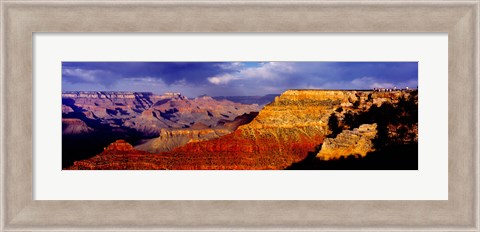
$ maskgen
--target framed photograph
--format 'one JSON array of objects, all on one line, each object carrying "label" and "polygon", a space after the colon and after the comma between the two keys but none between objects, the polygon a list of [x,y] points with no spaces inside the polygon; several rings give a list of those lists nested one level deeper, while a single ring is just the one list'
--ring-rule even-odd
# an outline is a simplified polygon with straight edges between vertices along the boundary
[{"label": "framed photograph", "polygon": [[84,1],[1,1],[1,82],[1,165],[2,231],[65,231],[270,230],[378,230],[479,231],[478,183],[479,56],[479,1],[378,2],[288,1],[180,1],[176,2]]},{"label": "framed photograph", "polygon": [[67,170],[284,170],[418,170],[418,62],[252,62],[62,62],[62,169]]}]

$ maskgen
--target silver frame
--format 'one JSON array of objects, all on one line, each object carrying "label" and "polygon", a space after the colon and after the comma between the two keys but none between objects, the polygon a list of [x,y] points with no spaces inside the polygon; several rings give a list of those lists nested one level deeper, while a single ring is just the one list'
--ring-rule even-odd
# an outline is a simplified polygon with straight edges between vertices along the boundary
[{"label": "silver frame", "polygon": [[[14,0],[1,3],[1,109],[1,231],[41,231],[168,230],[350,230],[386,231],[395,230],[410,231],[414,230],[445,231],[479,231],[479,142],[479,0],[461,1],[231,1],[152,1],[144,2],[79,0],[55,1]],[[36,32],[449,32],[449,48],[449,201],[36,201],[32,200],[32,127],[33,123],[32,36]]]}]

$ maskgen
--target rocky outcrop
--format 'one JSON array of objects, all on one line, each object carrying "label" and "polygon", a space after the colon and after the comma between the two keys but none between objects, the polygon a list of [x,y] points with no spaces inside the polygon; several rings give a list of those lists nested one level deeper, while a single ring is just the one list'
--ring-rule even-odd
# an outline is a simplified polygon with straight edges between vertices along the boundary
[{"label": "rocky outcrop", "polygon": [[63,118],[62,121],[62,134],[67,135],[75,135],[88,134],[94,131],[92,128],[88,127],[86,123],[80,119],[74,118]]},{"label": "rocky outcrop", "polygon": [[64,114],[68,114],[74,112],[74,111],[71,107],[66,105],[62,105],[62,113]]},{"label": "rocky outcrop", "polygon": [[339,159],[342,157],[346,158],[351,155],[363,157],[369,152],[374,151],[372,140],[374,139],[377,133],[377,124],[364,124],[357,128],[350,130],[344,130],[334,138],[326,138],[323,143],[322,147],[320,151],[316,157],[322,160],[326,160]]},{"label": "rocky outcrop", "polygon": [[133,151],[135,150],[133,146],[125,141],[126,140],[120,139],[110,144],[108,147],[104,148],[105,151]]},{"label": "rocky outcrop", "polygon": [[68,170],[92,170],[96,169],[105,170],[137,170],[160,169],[163,167],[155,164],[157,163],[161,164],[166,161],[167,157],[162,157],[158,155],[147,153],[149,152],[135,150],[132,145],[123,140],[117,140],[106,147],[102,153],[89,159],[80,161],[75,161],[73,165],[65,169]]}]

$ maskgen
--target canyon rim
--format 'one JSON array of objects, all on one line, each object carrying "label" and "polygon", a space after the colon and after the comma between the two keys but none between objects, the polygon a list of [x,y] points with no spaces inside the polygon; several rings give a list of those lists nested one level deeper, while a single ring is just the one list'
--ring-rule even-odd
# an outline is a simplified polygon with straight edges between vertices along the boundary
[{"label": "canyon rim", "polygon": [[418,170],[418,105],[419,99],[417,62],[62,62],[62,170]]}]

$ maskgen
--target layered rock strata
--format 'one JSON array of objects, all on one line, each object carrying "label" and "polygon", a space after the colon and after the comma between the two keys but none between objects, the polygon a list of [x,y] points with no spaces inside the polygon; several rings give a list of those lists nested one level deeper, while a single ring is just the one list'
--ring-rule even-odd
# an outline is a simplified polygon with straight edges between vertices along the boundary
[{"label": "layered rock strata", "polygon": [[[82,121],[94,130],[100,129],[109,130],[119,129],[136,131],[140,134],[146,136],[159,136],[161,129],[174,129],[189,128],[197,124],[204,124],[208,127],[213,127],[220,123],[227,121],[233,121],[237,116],[260,111],[260,106],[254,104],[248,105],[225,100],[217,101],[210,97],[206,96],[190,99],[178,93],[166,93],[162,95],[157,95],[150,93],[126,92],[66,92],[62,94],[62,112],[63,118],[74,118]],[[64,130],[64,135],[68,135],[71,130]]]},{"label": "layered rock strata", "polygon": [[350,130],[344,130],[334,138],[326,138],[323,143],[322,147],[320,151],[316,157],[322,160],[326,160],[339,159],[343,157],[345,158],[351,155],[363,157],[369,152],[374,151],[372,139],[373,140],[377,134],[377,124],[364,124],[357,128]]},{"label": "layered rock strata", "polygon": [[[250,123],[240,126],[232,133],[217,138],[204,141],[189,140],[185,145],[166,152],[155,154],[137,150],[125,152],[105,151],[100,155],[80,163],[76,162],[72,169],[124,169],[130,167],[137,169],[180,169],[185,170],[212,169],[246,169],[251,170],[284,169],[292,164],[305,159],[309,153],[315,152],[317,146],[324,143],[319,155],[325,159],[332,159],[351,154],[357,154],[363,156],[372,149],[371,140],[376,134],[376,124],[363,125],[356,129],[342,132],[334,139],[326,139],[324,144],[325,137],[331,133],[327,121],[332,113],[342,116],[344,111],[365,111],[373,105],[388,102],[395,103],[410,93],[401,91],[384,93],[368,91],[333,91],[311,90],[288,90],[279,96],[271,103],[266,105]],[[102,165],[95,166],[101,156]],[[113,163],[106,167],[110,156]],[[168,144],[168,139],[159,141]],[[162,103],[157,110],[162,110]],[[195,138],[195,133],[190,137]]]},{"label": "layered rock strata", "polygon": [[156,163],[162,163],[165,161],[165,157],[154,155],[144,151],[135,150],[132,145],[123,140],[118,140],[103,149],[105,150],[100,154],[86,160],[79,161],[75,161],[73,166],[65,169],[70,170],[90,170],[94,169],[105,170],[130,170],[161,169],[161,166],[157,166]]},{"label": "layered rock strata", "polygon": [[192,142],[199,142],[214,139],[231,133],[241,125],[249,123],[255,118],[258,113],[253,112],[248,114],[244,114],[235,118],[234,121],[220,120],[215,127],[210,127],[202,123],[196,123],[189,128],[175,129],[161,129],[159,137],[147,140],[141,144],[135,147],[136,149],[155,153],[165,152]]},{"label": "layered rock strata", "polygon": [[252,122],[241,126],[232,133],[213,140],[192,142],[168,152],[159,153],[157,157],[169,157],[161,161],[155,158],[155,165],[162,169],[284,169],[292,163],[302,160],[311,152],[315,150],[315,146],[322,143],[325,134],[329,133],[327,123],[329,113],[333,111],[340,103],[348,101],[342,91],[291,90],[277,97],[273,103],[266,105]]}]

